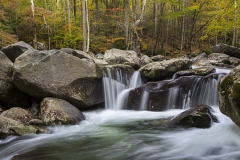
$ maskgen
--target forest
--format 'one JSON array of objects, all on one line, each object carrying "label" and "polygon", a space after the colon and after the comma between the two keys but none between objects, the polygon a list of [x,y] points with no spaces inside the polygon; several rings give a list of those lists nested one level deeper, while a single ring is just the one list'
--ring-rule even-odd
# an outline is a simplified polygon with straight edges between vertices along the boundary
[{"label": "forest", "polygon": [[170,56],[186,54],[191,54],[203,52],[209,53],[211,46],[220,43],[224,43],[239,47],[240,43],[238,41],[239,36],[238,32],[240,25],[239,21],[240,7],[239,9],[240,0],[148,0],[10,0],[0,0],[0,47],[2,47],[21,40],[31,44],[36,47],[38,42],[43,43],[47,49],[72,48],[94,53],[94,54],[101,53],[108,49],[114,48],[134,50],[138,53],[146,54],[151,56],[160,54]]}]

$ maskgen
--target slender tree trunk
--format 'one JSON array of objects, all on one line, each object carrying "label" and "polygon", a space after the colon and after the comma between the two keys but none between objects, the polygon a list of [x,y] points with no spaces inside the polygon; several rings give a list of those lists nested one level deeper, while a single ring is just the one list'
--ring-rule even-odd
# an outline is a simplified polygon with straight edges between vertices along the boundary
[{"label": "slender tree trunk", "polygon": [[83,24],[83,51],[86,52],[87,51],[87,47],[86,43],[87,45],[86,40],[86,7],[85,0],[82,0],[82,14],[83,18],[82,16]]},{"label": "slender tree trunk", "polygon": [[88,34],[87,41],[87,45],[86,52],[90,51],[89,50],[90,42],[90,27],[88,13],[88,5],[87,0],[85,0],[86,9],[86,13],[87,27]]},{"label": "slender tree trunk", "polygon": [[125,45],[128,46],[128,40],[129,26],[129,0],[125,0],[125,21],[124,25],[125,29]]},{"label": "slender tree trunk", "polygon": [[97,22],[96,28],[97,32],[100,32],[100,28],[99,19],[100,18],[99,11],[99,5],[98,0],[93,1],[95,2],[95,19],[96,17],[95,21]]},{"label": "slender tree trunk", "polygon": [[67,0],[67,8],[68,22],[68,30],[70,35],[71,33],[71,16],[70,13],[71,15],[70,8],[70,4],[69,0]]},{"label": "slender tree trunk", "polygon": [[[183,14],[182,19],[182,27],[181,40],[180,50],[180,54],[182,54],[183,46],[184,42],[185,28],[185,19],[184,21],[185,17]],[[184,2],[182,2],[182,10],[184,7]]]},{"label": "slender tree trunk", "polygon": [[73,9],[74,13],[74,20],[76,20],[77,15],[76,11],[77,12],[76,4],[76,0],[73,0],[73,5],[74,5]]},{"label": "slender tree trunk", "polygon": [[34,49],[37,49],[37,32],[35,19],[35,15],[34,11],[35,13],[34,8],[35,8],[34,5],[34,0],[30,0],[32,15],[33,20],[34,32],[34,36],[33,43]]},{"label": "slender tree trunk", "polygon": [[[143,3],[142,7],[142,11],[139,19],[135,21],[134,20],[133,27],[133,45],[132,43],[133,47],[133,49],[140,57],[141,52],[140,39],[138,35],[137,28],[139,25],[143,20],[146,3],[146,0],[144,0]],[[133,15],[136,15],[136,10],[134,14],[133,12]]]}]

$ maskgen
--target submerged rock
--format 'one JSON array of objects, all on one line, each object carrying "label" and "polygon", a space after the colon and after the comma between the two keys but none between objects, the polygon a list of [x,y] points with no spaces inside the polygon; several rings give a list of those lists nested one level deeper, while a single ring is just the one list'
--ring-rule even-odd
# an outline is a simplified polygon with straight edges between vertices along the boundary
[{"label": "submerged rock", "polygon": [[22,41],[20,41],[18,42],[13,44],[2,48],[1,51],[13,62],[14,62],[16,58],[20,56],[20,55],[26,51],[31,50],[33,50],[33,47],[30,45]]},{"label": "submerged rock", "polygon": [[236,68],[231,71],[228,75],[221,80],[218,86],[219,102],[220,111],[227,116],[231,118],[234,123],[239,126],[240,126],[240,66],[237,66]]},{"label": "submerged rock", "polygon": [[31,51],[26,52],[16,59],[14,66],[13,81],[16,86],[21,90],[33,97],[41,99],[47,97],[53,97],[60,98],[66,100],[74,105],[79,108],[86,108],[103,102],[103,95],[98,93],[102,93],[102,70],[98,70],[97,66],[93,61],[81,59],[61,51],[54,50],[46,51]]},{"label": "submerged rock", "polygon": [[84,115],[80,112],[77,108],[66,101],[60,99],[54,98],[44,98],[40,105],[41,109],[41,119],[45,124],[50,125],[61,125],[76,124],[85,119]]},{"label": "submerged rock", "polygon": [[205,76],[215,72],[216,70],[215,68],[211,67],[201,67],[199,68],[192,69],[181,71],[179,71],[175,73],[176,77],[187,76],[194,75]]},{"label": "submerged rock", "polygon": [[170,59],[172,60],[168,60],[160,62],[153,62],[146,65],[141,68],[140,68],[139,72],[140,70],[141,75],[149,81],[153,81],[160,80],[173,76],[175,72],[182,70],[188,69],[191,67],[192,63],[192,61],[187,59]]},{"label": "submerged rock", "polygon": [[211,107],[206,105],[200,105],[193,108],[191,108],[183,112],[175,117],[171,119],[170,124],[173,125],[185,127],[191,127],[204,128],[208,128],[211,126],[212,122],[219,122],[216,116],[212,114],[212,110],[213,111]]}]

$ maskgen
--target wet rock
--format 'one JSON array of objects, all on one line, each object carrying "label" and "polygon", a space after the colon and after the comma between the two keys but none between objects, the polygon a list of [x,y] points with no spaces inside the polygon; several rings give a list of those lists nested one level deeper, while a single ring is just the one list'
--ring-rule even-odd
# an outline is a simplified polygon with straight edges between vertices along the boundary
[{"label": "wet rock", "polygon": [[151,59],[153,62],[158,62],[166,60],[166,57],[161,55],[156,55],[158,56],[152,56]]},{"label": "wet rock", "polygon": [[135,51],[127,50],[113,49],[109,49],[111,50],[106,50],[104,56],[104,60],[110,64],[121,64],[125,62],[130,62],[128,63],[139,65],[140,63],[140,59]]},{"label": "wet rock", "polygon": [[55,98],[44,98],[40,105],[41,109],[41,119],[45,124],[50,125],[61,125],[76,124],[85,119],[84,115],[74,106],[67,102],[67,101]]},{"label": "wet rock", "polygon": [[2,48],[1,51],[13,62],[14,62],[16,58],[26,51],[29,50],[33,50],[33,47],[30,45],[22,41],[20,41],[18,42],[13,44]]},{"label": "wet rock", "polygon": [[31,96],[37,98],[41,99],[47,97],[54,97],[64,99],[76,106],[80,108],[86,108],[93,105],[103,102],[103,95],[99,95],[99,93],[102,93],[102,70],[97,67],[93,61],[88,59],[84,60],[71,55],[61,51],[53,50],[48,51],[27,51],[15,60],[14,66],[13,81],[16,86],[21,90]]},{"label": "wet rock", "polygon": [[193,75],[205,76],[215,72],[216,70],[215,68],[211,67],[201,67],[199,68],[192,69],[181,71],[179,71],[175,73],[176,77],[186,76]]},{"label": "wet rock", "polygon": [[209,128],[213,122],[219,122],[216,116],[212,114],[212,110],[213,111],[211,107],[206,105],[200,105],[193,108],[191,108],[183,112],[175,117],[171,119],[170,124],[183,127],[188,127],[205,128]]},{"label": "wet rock", "polygon": [[240,58],[240,49],[236,47],[221,43],[219,44],[218,44],[212,47],[212,53],[223,53],[230,56],[238,58]]},{"label": "wet rock", "polygon": [[124,109],[133,110],[163,111],[170,109],[179,109],[188,108],[199,105],[204,103],[208,105],[217,105],[219,100],[216,91],[219,80],[226,74],[211,74],[205,77],[201,76],[184,76],[174,80],[167,80],[156,82],[150,82],[137,88],[130,90],[128,98],[124,105]]},{"label": "wet rock", "polygon": [[125,62],[122,64],[128,65],[135,69],[135,70],[139,70],[137,69],[141,68],[141,65],[136,63]]},{"label": "wet rock", "polygon": [[4,102],[9,106],[16,106],[27,107],[30,105],[29,101],[29,97],[24,93],[19,90],[14,84],[12,80],[13,68],[13,64],[9,59],[4,53],[0,51],[0,99]]},{"label": "wet rock", "polygon": [[188,69],[191,67],[192,63],[192,61],[187,59],[170,59],[172,60],[168,60],[160,62],[153,62],[144,66],[139,70],[142,76],[148,80],[148,81],[152,81],[161,80],[166,78],[171,77],[178,71]]},{"label": "wet rock", "polygon": [[29,124],[29,121],[34,118],[34,115],[33,115],[28,111],[19,107],[15,107],[13,108],[12,108],[1,113],[1,116],[15,120],[24,124]]},{"label": "wet rock", "polygon": [[231,118],[234,123],[239,126],[240,126],[240,100],[240,66],[238,66],[232,70],[229,74],[220,81],[218,88],[219,99],[219,103],[220,111],[227,116]]},{"label": "wet rock", "polygon": [[96,64],[99,65],[104,65],[108,64],[105,60],[101,59],[93,59]]},{"label": "wet rock", "polygon": [[83,58],[88,59],[92,59],[92,57],[85,52],[79,50],[75,50],[70,48],[63,48],[59,50],[69,54],[79,58],[82,59]]},{"label": "wet rock", "polygon": [[208,55],[208,59],[211,60],[222,61],[226,59],[229,59],[230,56],[223,53],[210,53],[212,54]]},{"label": "wet rock", "polygon": [[17,121],[10,118],[5,117],[1,115],[0,116],[0,139],[3,139],[10,135],[18,135],[20,136],[26,134],[34,134],[47,133],[48,131],[44,129],[36,127],[37,126],[27,125]]}]

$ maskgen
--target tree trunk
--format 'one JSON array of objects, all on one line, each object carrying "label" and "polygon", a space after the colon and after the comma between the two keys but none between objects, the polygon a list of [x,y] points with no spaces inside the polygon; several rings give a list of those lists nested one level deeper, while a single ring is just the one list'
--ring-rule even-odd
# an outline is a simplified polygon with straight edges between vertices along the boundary
[{"label": "tree trunk", "polygon": [[90,27],[89,23],[88,10],[88,5],[87,0],[85,0],[86,9],[86,13],[87,27],[88,34],[87,41],[87,45],[86,52],[90,51],[89,50],[90,42]]},{"label": "tree trunk", "polygon": [[82,16],[83,24],[83,51],[86,52],[87,51],[86,38],[86,7],[85,0],[82,0],[82,14],[83,18]]},{"label": "tree trunk", "polygon": [[33,43],[34,49],[37,49],[37,32],[35,19],[34,6],[34,1],[32,0],[30,0],[32,15],[33,20],[34,32],[34,36]]},{"label": "tree trunk", "polygon": [[[133,40],[132,38],[133,42],[132,43],[133,49],[138,55],[139,57],[141,53],[141,48],[140,39],[138,35],[137,28],[139,25],[143,20],[144,13],[146,4],[146,0],[144,0],[143,3],[142,7],[142,11],[139,19],[134,21],[133,22]],[[132,17],[136,16],[136,10],[133,9],[133,14],[134,16]]]},{"label": "tree trunk", "polygon": [[129,0],[125,0],[125,22],[124,26],[125,30],[125,45],[128,46],[128,39],[129,25]]},{"label": "tree trunk", "polygon": [[74,8],[73,6],[74,14],[74,20],[76,20],[76,15],[77,17],[76,11],[77,13],[76,9],[77,11],[76,6],[76,0],[73,0]]},{"label": "tree trunk", "polygon": [[71,33],[71,17],[70,12],[71,14],[70,9],[70,4],[69,0],[67,0],[67,8],[68,22],[68,30],[70,35]]}]

